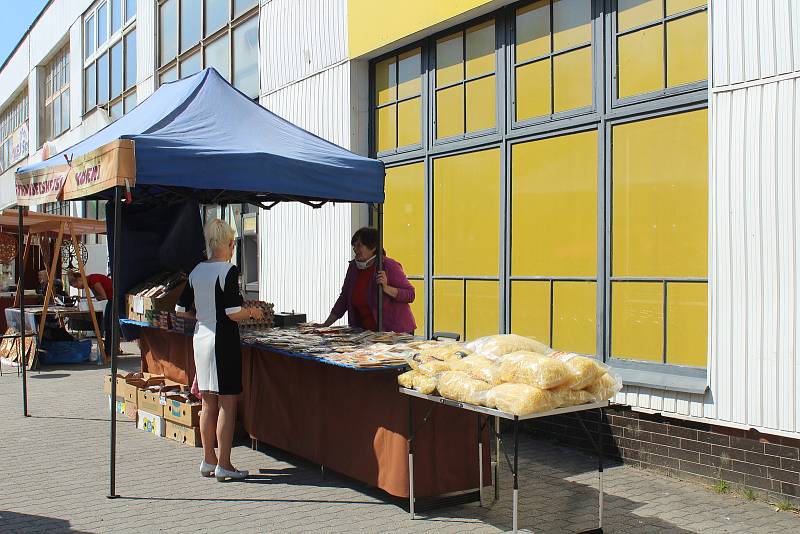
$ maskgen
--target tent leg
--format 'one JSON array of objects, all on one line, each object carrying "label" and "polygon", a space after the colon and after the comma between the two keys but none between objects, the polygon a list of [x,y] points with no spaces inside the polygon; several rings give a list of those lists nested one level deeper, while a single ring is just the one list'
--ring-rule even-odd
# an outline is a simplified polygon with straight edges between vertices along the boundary
[{"label": "tent leg", "polygon": [[113,239],[112,277],[111,320],[111,386],[110,453],[109,465],[110,469],[110,486],[107,498],[111,499],[119,497],[115,491],[116,457],[116,408],[115,404],[116,394],[116,384],[117,364],[120,329],[119,318],[119,282],[121,234],[121,197],[123,193],[122,187],[117,186],[115,190],[114,206]]},{"label": "tent leg", "polygon": [[[384,270],[383,239],[383,203],[376,203],[377,223],[378,238],[377,249],[377,270],[380,271]],[[378,291],[377,326],[379,332],[383,331],[383,288],[381,287]]]},{"label": "tent leg", "polygon": [[24,284],[25,264],[23,255],[23,207],[18,205],[18,259],[19,269],[18,276],[19,284],[22,289],[19,305],[21,322],[19,342],[20,350],[20,358],[18,362],[22,370],[23,400],[23,417],[29,417],[28,409],[27,380],[27,354],[25,348],[26,327],[25,314]]}]

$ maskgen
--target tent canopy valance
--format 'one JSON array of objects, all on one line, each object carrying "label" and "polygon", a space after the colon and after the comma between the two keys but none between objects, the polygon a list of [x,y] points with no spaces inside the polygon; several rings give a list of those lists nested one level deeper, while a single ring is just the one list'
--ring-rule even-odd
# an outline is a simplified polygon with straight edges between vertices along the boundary
[{"label": "tent canopy valance", "polygon": [[34,205],[46,202],[92,197],[112,197],[114,187],[123,186],[133,190],[134,197],[173,195],[195,198],[202,202],[248,201],[262,204],[290,200],[310,203],[327,201],[379,203],[384,201],[384,167],[382,162],[357,155],[310,133],[281,118],[254,102],[234,88],[213,69],[207,69],[182,80],[165,84],[133,110],[102,130],[46,160],[20,168],[15,175],[18,205]]}]

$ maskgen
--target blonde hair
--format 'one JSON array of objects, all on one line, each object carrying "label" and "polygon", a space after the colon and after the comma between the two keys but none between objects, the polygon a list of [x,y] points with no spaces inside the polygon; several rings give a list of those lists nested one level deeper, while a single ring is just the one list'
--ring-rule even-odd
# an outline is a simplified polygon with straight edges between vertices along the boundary
[{"label": "blonde hair", "polygon": [[221,219],[215,218],[208,222],[204,228],[204,233],[207,255],[210,259],[213,255],[214,250],[227,246],[234,239],[235,234],[231,226]]}]

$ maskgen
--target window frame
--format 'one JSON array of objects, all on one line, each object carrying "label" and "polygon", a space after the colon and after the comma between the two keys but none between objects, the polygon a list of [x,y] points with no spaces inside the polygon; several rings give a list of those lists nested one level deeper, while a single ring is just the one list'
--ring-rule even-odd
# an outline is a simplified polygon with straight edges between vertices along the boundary
[{"label": "window frame", "polygon": [[0,173],[4,172],[23,159],[28,156],[28,153],[21,154],[19,158],[13,159],[9,150],[8,156],[8,161],[5,161],[6,155],[6,145],[17,131],[30,120],[30,110],[29,95],[27,90],[27,86],[24,86],[10,99],[10,103],[0,111]]},{"label": "window frame", "polygon": [[[69,97],[72,93],[70,89],[71,83],[70,70],[70,45],[68,41],[66,44],[61,46],[45,66],[45,75],[42,95],[43,113],[41,117],[44,123],[43,134],[39,136],[45,142],[51,141],[69,131],[71,127],[70,101]],[[67,110],[66,114],[67,122],[65,126],[63,120],[60,121],[60,129],[55,131],[55,116],[52,112],[56,100],[59,100],[61,120],[64,115],[63,107],[66,100]],[[62,83],[56,90],[54,85],[56,76],[60,76]],[[68,97],[63,97],[65,92]]]}]

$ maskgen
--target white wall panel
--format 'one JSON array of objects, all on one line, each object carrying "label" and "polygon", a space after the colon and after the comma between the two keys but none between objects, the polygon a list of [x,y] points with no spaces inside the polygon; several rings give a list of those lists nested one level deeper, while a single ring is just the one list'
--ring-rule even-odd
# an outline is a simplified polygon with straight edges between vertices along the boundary
[{"label": "white wall panel", "polygon": [[[149,0],[137,0],[136,28],[137,50],[137,84],[153,76],[155,69],[155,57],[156,28],[155,24],[156,12],[156,2]],[[144,98],[140,95],[141,89],[137,90],[137,101],[141,102]],[[152,93],[152,89],[151,91],[146,96]]]},{"label": "white wall panel", "polygon": [[16,95],[23,86],[27,86],[27,81],[30,70],[30,64],[28,60],[29,52],[29,38],[25,38],[19,47],[8,60],[5,66],[0,73],[0,111],[11,98]]},{"label": "white wall panel", "polygon": [[51,3],[40,17],[30,35],[31,39],[30,60],[31,65],[36,65],[44,62],[46,58],[56,51],[65,41],[65,36],[69,33],[69,29],[73,22],[77,21],[88,8],[93,4],[93,0],[59,0]]}]

